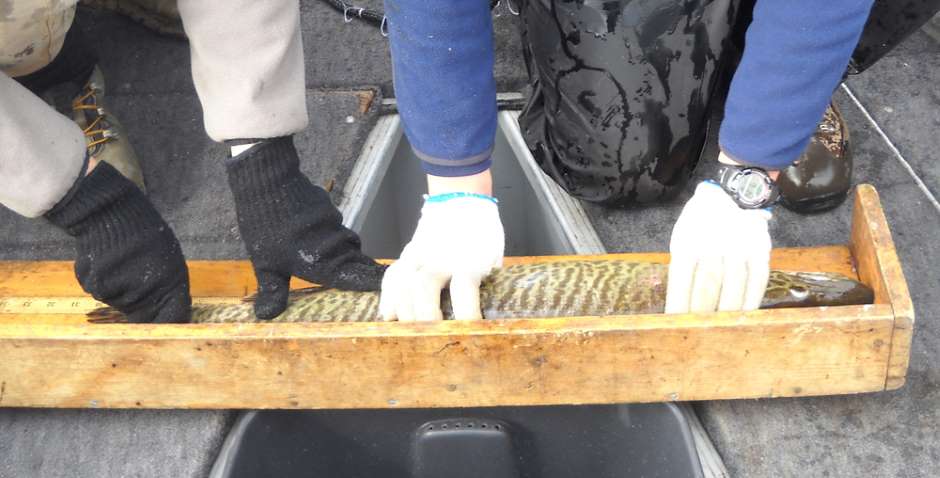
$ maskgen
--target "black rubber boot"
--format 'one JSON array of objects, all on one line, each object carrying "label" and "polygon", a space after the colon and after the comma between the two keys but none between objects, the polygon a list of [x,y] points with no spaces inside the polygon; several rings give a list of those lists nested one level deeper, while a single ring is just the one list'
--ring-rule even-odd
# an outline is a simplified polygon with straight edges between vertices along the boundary
[{"label": "black rubber boot", "polygon": [[777,181],[781,194],[780,203],[786,208],[799,213],[816,213],[830,210],[840,205],[845,200],[852,185],[853,160],[849,147],[849,134],[840,112],[834,103],[831,103],[806,149],[796,163],[782,171]]}]

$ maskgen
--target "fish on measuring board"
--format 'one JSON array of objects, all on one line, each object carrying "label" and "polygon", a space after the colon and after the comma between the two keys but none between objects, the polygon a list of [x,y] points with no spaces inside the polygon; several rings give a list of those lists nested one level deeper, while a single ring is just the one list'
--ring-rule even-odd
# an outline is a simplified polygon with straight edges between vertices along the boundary
[{"label": "fish on measuring board", "polygon": [[[668,266],[664,264],[631,262],[620,260],[570,260],[566,261],[509,265],[496,270],[482,281],[480,299],[483,316],[487,319],[598,316],[663,313],[665,305]],[[833,273],[772,271],[761,306],[762,310],[772,308],[858,305],[873,303],[873,291],[866,285],[842,275]],[[291,291],[288,308],[271,322],[364,322],[381,320],[378,313],[379,293],[347,291],[323,288],[309,288]],[[197,304],[193,306],[192,323],[236,323],[257,321],[249,298],[240,304]],[[122,322],[122,316],[112,308],[103,308],[88,313],[93,323]],[[445,320],[454,318],[447,290],[442,292],[441,304]]]}]

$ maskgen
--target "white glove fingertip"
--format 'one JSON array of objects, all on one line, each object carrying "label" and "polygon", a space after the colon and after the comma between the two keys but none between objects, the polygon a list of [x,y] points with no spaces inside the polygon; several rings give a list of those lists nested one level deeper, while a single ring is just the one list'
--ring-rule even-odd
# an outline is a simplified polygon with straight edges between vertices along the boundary
[{"label": "white glove fingertip", "polygon": [[394,303],[391,299],[390,300],[385,292],[380,295],[379,306],[379,315],[382,321],[394,321],[398,319],[395,309]]},{"label": "white glove fingertip", "polygon": [[769,261],[769,257],[751,260],[747,265],[747,283],[743,303],[743,310],[755,310],[759,308],[765,294],[770,272]]},{"label": "white glove fingertip", "polygon": [[724,262],[724,275],[722,279],[718,309],[720,311],[731,311],[740,310],[744,307],[745,295],[747,289],[748,281],[747,265],[742,259],[734,258],[726,258]]},{"label": "white glove fingertip", "polygon": [[690,297],[689,312],[712,312],[716,310],[718,306],[723,279],[723,265],[721,257],[712,256],[700,259],[693,278]]},{"label": "white glove fingertip", "polygon": [[694,258],[686,256],[673,255],[670,261],[668,271],[665,314],[688,313],[689,307],[692,283],[696,267],[696,263]]},{"label": "white glove fingertip", "polygon": [[443,319],[440,303],[441,291],[447,280],[447,276],[424,271],[419,271],[415,274],[414,281],[414,286],[412,292],[414,316],[416,321],[439,321]]},{"label": "white glove fingertip", "polygon": [[412,291],[414,287],[417,273],[416,269],[409,263],[401,262],[397,262],[392,265],[401,264],[397,272],[389,279],[394,281],[392,288],[393,293],[389,298],[394,306],[394,315],[402,322],[411,322],[415,320],[412,299]]},{"label": "white glove fingertip", "polygon": [[416,320],[410,295],[406,292],[398,296],[395,309],[399,322],[413,322]]},{"label": "white glove fingertip", "polygon": [[483,277],[476,275],[456,275],[451,279],[450,288],[450,292],[454,315],[455,320],[482,320],[483,318],[480,303],[480,284]]},{"label": "white glove fingertip", "polygon": [[382,320],[387,321],[392,321],[397,319],[395,305],[397,293],[397,285],[401,283],[398,279],[399,269],[394,263],[389,266],[383,276],[381,287],[379,302],[379,314]]}]

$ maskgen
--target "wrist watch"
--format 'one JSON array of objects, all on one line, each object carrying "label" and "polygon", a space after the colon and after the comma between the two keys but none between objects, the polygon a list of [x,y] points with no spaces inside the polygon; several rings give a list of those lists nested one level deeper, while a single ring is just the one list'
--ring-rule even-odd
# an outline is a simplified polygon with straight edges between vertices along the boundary
[{"label": "wrist watch", "polygon": [[779,190],[775,182],[765,170],[756,167],[729,165],[722,165],[718,172],[716,181],[721,188],[727,192],[738,206],[744,209],[757,209],[769,207],[775,203],[779,197]]}]

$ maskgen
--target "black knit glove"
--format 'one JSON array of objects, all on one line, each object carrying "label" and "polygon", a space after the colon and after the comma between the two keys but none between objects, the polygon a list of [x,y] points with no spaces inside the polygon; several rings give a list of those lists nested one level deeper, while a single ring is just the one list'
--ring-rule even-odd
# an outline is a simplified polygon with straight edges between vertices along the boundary
[{"label": "black knit glove", "polygon": [[141,323],[150,322],[161,323],[188,322],[191,314],[191,303],[188,272],[179,243],[171,230],[141,191],[135,185],[107,163],[101,161],[90,174],[80,178],[68,195],[46,214],[46,218],[77,239],[76,276],[83,289],[94,297],[126,314],[129,322]]},{"label": "black knit glove", "polygon": [[290,278],[294,276],[328,287],[355,291],[379,290],[384,267],[363,254],[358,235],[342,225],[342,217],[325,190],[314,185],[300,172],[298,156],[291,136],[263,140],[245,152],[226,161],[229,184],[234,196],[239,228],[254,268],[258,284],[255,312],[259,319],[269,320],[283,312],[287,304]]}]

